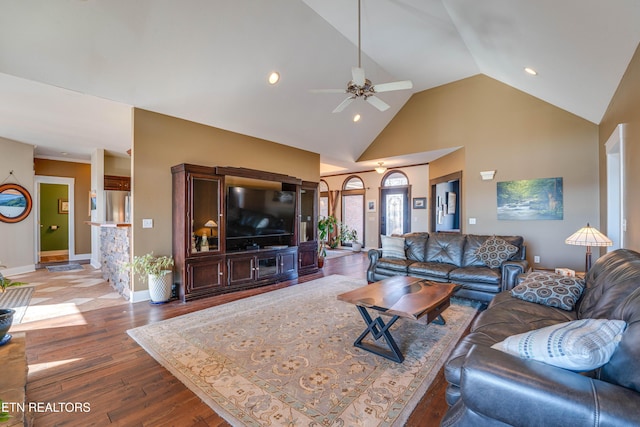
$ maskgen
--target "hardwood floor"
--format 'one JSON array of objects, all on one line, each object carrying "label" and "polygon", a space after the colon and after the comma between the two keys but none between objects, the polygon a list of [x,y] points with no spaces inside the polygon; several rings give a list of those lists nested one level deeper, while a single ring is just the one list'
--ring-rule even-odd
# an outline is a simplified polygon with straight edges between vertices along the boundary
[{"label": "hardwood floor", "polygon": [[[228,426],[226,422],[151,357],[126,334],[126,330],[252,295],[316,279],[333,273],[364,279],[368,257],[363,253],[327,260],[322,271],[299,279],[253,290],[184,303],[176,301],[163,305],[152,305],[146,302],[109,307],[20,325],[20,330],[26,331],[27,353],[29,368],[27,395],[30,402],[54,403],[59,402],[88,403],[83,412],[52,412],[35,414],[35,426],[102,426],[106,425],[141,426]],[[406,426],[437,426],[447,407],[444,399],[445,383],[442,370],[413,413]]]}]

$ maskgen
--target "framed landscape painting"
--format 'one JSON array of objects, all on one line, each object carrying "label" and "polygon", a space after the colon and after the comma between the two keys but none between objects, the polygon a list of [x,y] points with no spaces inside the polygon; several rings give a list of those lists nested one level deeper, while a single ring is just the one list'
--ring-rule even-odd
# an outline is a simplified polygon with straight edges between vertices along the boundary
[{"label": "framed landscape painting", "polygon": [[563,178],[558,178],[544,178],[525,180],[497,182],[497,220],[563,220]]}]

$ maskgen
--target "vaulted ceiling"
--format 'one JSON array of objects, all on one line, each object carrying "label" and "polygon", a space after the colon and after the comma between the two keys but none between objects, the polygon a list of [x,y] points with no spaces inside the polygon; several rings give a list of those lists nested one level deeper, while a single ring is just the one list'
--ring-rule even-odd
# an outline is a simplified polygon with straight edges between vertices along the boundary
[{"label": "vaulted ceiling", "polygon": [[[406,79],[413,81],[413,89],[377,95],[392,107],[383,112],[358,99],[340,113],[331,112],[347,95],[310,93],[310,89],[345,88],[358,61],[357,0],[135,0],[0,0],[0,137],[36,145],[37,156],[86,159],[96,147],[123,154],[131,145],[131,107],[137,107],[320,153],[324,171],[371,169],[375,161],[357,164],[356,160],[414,93],[482,73],[595,123],[600,121],[640,40],[640,2],[633,0],[362,0],[362,67],[373,84]],[[428,153],[381,160],[391,166],[427,161],[443,153]],[[281,81],[272,87],[265,81],[272,70],[280,72]],[[538,71],[535,77],[523,72],[526,66]],[[352,119],[357,112],[363,117],[357,124]]]}]

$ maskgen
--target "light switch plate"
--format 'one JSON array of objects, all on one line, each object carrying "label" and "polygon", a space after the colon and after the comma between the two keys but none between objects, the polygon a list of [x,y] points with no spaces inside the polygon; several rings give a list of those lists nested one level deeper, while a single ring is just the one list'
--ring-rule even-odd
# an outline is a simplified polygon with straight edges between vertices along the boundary
[{"label": "light switch plate", "polygon": [[142,222],[142,228],[153,228],[153,219],[143,219]]}]

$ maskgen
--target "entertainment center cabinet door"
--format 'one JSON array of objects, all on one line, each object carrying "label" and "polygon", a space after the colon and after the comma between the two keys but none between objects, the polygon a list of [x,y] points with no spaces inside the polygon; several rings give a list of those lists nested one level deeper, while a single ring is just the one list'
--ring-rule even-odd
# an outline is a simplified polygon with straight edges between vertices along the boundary
[{"label": "entertainment center cabinet door", "polygon": [[224,268],[225,268],[225,261],[224,256],[216,256],[214,257],[202,257],[198,259],[191,259],[186,261],[186,284],[184,294],[180,296],[183,301],[196,298],[200,298],[205,296],[218,294],[225,291],[227,287]]},{"label": "entertainment center cabinet door", "polygon": [[252,255],[239,255],[227,256],[227,265],[229,276],[229,285],[232,286],[239,285],[254,281],[256,278],[256,271],[255,264],[256,260],[255,255],[251,254]]},{"label": "entertainment center cabinet door", "polygon": [[297,275],[297,253],[294,247],[294,250],[285,251],[278,253],[278,274],[286,277],[293,276]]}]

